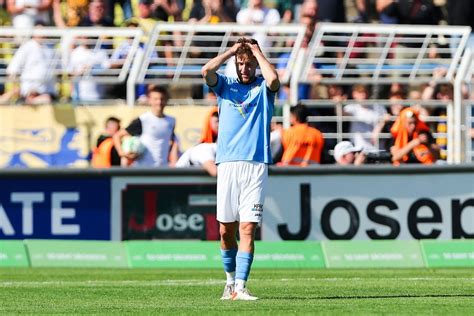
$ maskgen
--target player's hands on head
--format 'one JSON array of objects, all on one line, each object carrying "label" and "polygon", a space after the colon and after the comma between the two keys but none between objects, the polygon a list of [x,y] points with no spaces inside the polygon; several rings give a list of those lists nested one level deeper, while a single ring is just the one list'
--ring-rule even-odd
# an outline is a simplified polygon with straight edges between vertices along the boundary
[{"label": "player's hands on head", "polygon": [[236,42],[230,49],[232,53],[232,55],[235,55],[237,52],[238,48],[240,48],[242,44],[240,42]]}]

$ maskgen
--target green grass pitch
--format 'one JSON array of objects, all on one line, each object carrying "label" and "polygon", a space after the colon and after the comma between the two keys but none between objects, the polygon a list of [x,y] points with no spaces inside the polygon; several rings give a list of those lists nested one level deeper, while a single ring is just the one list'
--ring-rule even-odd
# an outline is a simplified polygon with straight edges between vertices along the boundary
[{"label": "green grass pitch", "polygon": [[221,315],[225,312],[236,312],[240,314],[274,314],[281,315],[322,314],[378,314],[397,314],[474,315],[474,269],[394,269],[349,270],[323,269],[319,270],[297,269],[253,269],[248,285],[250,290],[262,299],[252,302],[219,300],[224,284],[223,272],[218,269],[65,269],[54,268],[48,269],[37,268],[15,269],[1,268],[0,273],[0,314],[15,314],[19,313],[36,314],[124,314]]}]

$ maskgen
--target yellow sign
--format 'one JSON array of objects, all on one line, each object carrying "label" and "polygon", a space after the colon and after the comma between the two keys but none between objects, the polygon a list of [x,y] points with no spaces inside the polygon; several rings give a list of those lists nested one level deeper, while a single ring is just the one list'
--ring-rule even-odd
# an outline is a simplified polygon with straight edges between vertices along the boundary
[{"label": "yellow sign", "polygon": [[[134,107],[122,106],[83,106],[79,107],[65,106],[6,106],[0,108],[0,167],[37,167],[60,166],[85,167],[89,166],[90,153],[96,144],[97,139],[104,129],[105,122],[108,117],[114,116],[121,120],[122,127],[126,127],[130,122],[149,109],[147,106]],[[198,142],[202,126],[209,108],[201,106],[170,106],[165,109],[165,113],[176,118],[176,130],[181,150],[185,150]]]}]

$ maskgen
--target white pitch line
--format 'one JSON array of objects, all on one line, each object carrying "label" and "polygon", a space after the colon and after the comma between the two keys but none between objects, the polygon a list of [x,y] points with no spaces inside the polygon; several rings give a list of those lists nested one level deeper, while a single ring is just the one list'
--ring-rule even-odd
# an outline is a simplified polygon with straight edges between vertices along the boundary
[{"label": "white pitch line", "polygon": [[0,287],[8,287],[29,286],[33,287],[50,286],[121,286],[130,286],[134,285],[141,286],[158,286],[162,285],[171,286],[199,286],[225,284],[225,280],[191,280],[157,280],[153,281],[139,280],[105,280],[107,281],[99,280],[75,281],[0,281]]},{"label": "white pitch line", "polygon": [[[100,286],[177,286],[208,286],[221,285],[225,283],[225,280],[221,279],[213,279],[203,280],[189,279],[173,280],[169,279],[167,280],[96,280],[74,281],[0,281],[0,288],[11,287],[33,287],[56,286],[91,286],[95,287]],[[433,277],[406,277],[398,278],[394,277],[392,278],[379,278],[380,281],[386,280],[399,281],[462,281],[473,282],[474,278],[443,277],[439,278]],[[354,281],[371,280],[367,278],[352,277],[354,278],[282,278],[274,281],[289,282],[287,281],[298,281],[333,282],[342,281]],[[268,281],[268,279],[258,279],[254,278],[253,281],[257,282]]]}]

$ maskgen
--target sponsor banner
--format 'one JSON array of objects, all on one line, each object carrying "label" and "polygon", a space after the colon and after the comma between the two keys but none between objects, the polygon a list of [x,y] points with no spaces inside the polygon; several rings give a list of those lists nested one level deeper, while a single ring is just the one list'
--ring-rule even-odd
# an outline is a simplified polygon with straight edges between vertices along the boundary
[{"label": "sponsor banner", "polygon": [[324,257],[320,243],[314,242],[287,241],[285,242],[255,242],[255,253],[253,265],[254,267],[263,268],[324,268],[325,266]]},{"label": "sponsor banner", "polygon": [[94,240],[110,240],[111,236],[110,185],[110,179],[104,178],[92,178],[48,179],[39,177],[31,179],[0,179],[0,235],[0,239],[71,239]]},{"label": "sponsor banner", "polygon": [[[44,106],[38,107],[0,107],[0,149],[0,167],[46,167],[50,166],[79,167],[85,167],[89,165],[89,155],[99,136],[103,132],[106,120],[112,114],[121,120],[121,124],[124,128],[134,119],[150,108],[146,106],[129,107],[125,106],[107,106],[79,107],[55,105],[56,106]],[[175,131],[179,138],[182,151],[199,142],[200,131],[210,108],[201,106],[180,106],[178,107],[167,107],[165,113],[178,118]]]},{"label": "sponsor banner", "polygon": [[[129,260],[130,266],[137,268],[214,268],[222,268],[222,263],[219,242],[182,241],[169,241],[165,242],[151,241],[129,241],[125,243]],[[256,242],[256,251],[252,267],[263,268],[324,268],[324,258],[321,247],[319,243],[295,242]]]},{"label": "sponsor banner", "polygon": [[125,242],[130,266],[134,268],[207,268],[223,267],[220,254],[220,246],[218,242],[204,242],[182,241],[168,241],[164,242],[152,241],[129,241]]},{"label": "sponsor banner", "polygon": [[387,172],[382,174],[323,174],[283,176],[279,175],[270,176],[264,205],[262,235],[262,240],[270,241],[287,240],[366,240],[395,239],[402,240],[435,239],[447,240],[454,239],[474,238],[474,184],[472,172],[458,173],[440,173],[400,174]]},{"label": "sponsor banner", "polygon": [[324,252],[326,257],[326,263],[328,268],[405,268],[424,267],[424,264],[418,241],[327,241],[322,243]]},{"label": "sponsor banner", "polygon": [[474,268],[474,241],[470,240],[448,241],[421,241],[422,249],[427,267],[433,268],[438,267],[469,267]]},{"label": "sponsor banner", "polygon": [[27,255],[25,246],[23,241],[12,241],[0,240],[0,267],[29,267],[29,263]]},{"label": "sponsor banner", "polygon": [[215,217],[216,209],[216,189],[215,178],[204,177],[188,177],[184,179],[180,177],[148,177],[128,178],[114,177],[112,184],[112,193],[114,217],[113,227],[122,229],[113,233],[113,240],[154,239],[183,239],[206,240],[219,240],[219,228]]},{"label": "sponsor banner", "polygon": [[25,242],[27,247],[32,267],[100,267],[123,268],[128,267],[126,253],[123,244],[118,242],[102,241],[91,241],[53,240],[26,240]]}]

